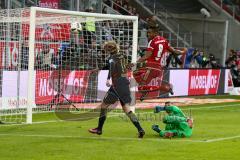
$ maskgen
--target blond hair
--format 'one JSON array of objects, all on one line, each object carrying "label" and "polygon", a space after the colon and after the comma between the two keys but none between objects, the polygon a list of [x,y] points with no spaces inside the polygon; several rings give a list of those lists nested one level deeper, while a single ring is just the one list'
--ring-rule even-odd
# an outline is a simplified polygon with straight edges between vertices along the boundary
[{"label": "blond hair", "polygon": [[106,50],[107,52],[114,53],[118,53],[119,51],[119,46],[116,42],[112,40],[113,41],[107,41],[105,42],[103,47],[105,51]]}]

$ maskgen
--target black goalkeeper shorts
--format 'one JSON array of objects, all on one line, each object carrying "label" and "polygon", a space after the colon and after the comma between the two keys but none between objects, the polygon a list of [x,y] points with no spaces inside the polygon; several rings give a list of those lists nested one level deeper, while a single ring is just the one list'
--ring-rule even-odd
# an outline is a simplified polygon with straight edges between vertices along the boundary
[{"label": "black goalkeeper shorts", "polygon": [[110,88],[106,94],[103,100],[104,103],[107,104],[113,104],[117,101],[119,100],[122,106],[128,103],[131,103],[131,94],[129,86],[130,85],[129,80],[125,77],[121,77],[115,82],[114,86],[110,87]]}]

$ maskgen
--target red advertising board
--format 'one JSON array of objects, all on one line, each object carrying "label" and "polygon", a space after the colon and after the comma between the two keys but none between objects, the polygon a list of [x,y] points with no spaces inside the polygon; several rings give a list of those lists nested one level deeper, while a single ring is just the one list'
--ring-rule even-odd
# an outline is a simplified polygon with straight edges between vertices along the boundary
[{"label": "red advertising board", "polygon": [[[35,36],[35,40],[46,40],[51,41],[49,40],[64,41],[68,41],[70,38],[70,23],[66,23],[60,24],[52,23],[52,24],[46,21],[46,23],[44,24],[36,25]],[[28,38],[29,36],[29,24],[22,24],[22,33],[23,37]]]},{"label": "red advertising board", "polygon": [[188,89],[188,95],[202,95],[213,94],[217,94],[219,83],[221,70],[205,69],[201,70],[189,70]]},{"label": "red advertising board", "polygon": [[[56,97],[57,93],[63,94],[69,101],[74,102],[86,102],[86,97],[91,96],[87,94],[90,93],[88,87],[90,83],[89,78],[91,71],[77,71],[63,70],[60,74],[61,76],[59,77],[59,70],[49,71],[39,70],[34,72],[33,80],[35,89],[32,93],[35,98],[35,102],[37,105],[64,102],[63,96]],[[174,92],[174,96],[208,95],[209,94],[222,94],[228,92],[228,76],[229,70],[222,69],[217,70],[211,69],[186,69],[182,70],[171,70],[169,75],[170,82],[173,86]],[[2,100],[3,106],[10,107],[16,106],[17,98],[17,94],[21,94],[20,95],[20,103],[21,107],[26,106],[28,91],[27,93],[28,83],[27,79],[28,77],[28,71],[20,71],[20,92],[18,93],[17,80],[18,82],[18,71],[7,71],[3,70],[2,77],[2,86],[1,90],[3,99]],[[99,98],[95,100],[102,100],[106,92],[110,88],[106,87],[106,82],[108,70],[103,70],[98,75],[98,81],[95,89],[95,85],[90,87],[97,91],[97,97],[93,94],[92,98]],[[152,80],[152,81],[149,85],[155,86],[160,84],[162,76],[157,78]],[[158,92],[152,92],[148,98],[155,98],[158,96]],[[239,87],[237,90],[233,90],[232,94],[239,94]],[[135,86],[131,87],[131,91],[135,91]],[[139,92],[136,92],[139,99]],[[131,77],[130,71],[128,76]],[[221,84],[219,83],[221,78]]]},{"label": "red advertising board", "polygon": [[19,42],[15,41],[14,43],[14,41],[10,42],[0,41],[0,67],[1,69],[4,65],[6,69],[10,69],[14,67],[15,66],[16,68],[18,61],[17,63],[17,59],[19,52]]},{"label": "red advertising board", "polygon": [[[24,61],[21,61],[21,63],[28,63],[28,55],[22,55],[24,54],[28,54],[25,50],[24,52],[22,47],[20,51],[19,42],[17,41],[9,41],[11,42],[0,41],[0,68],[4,67],[5,65],[5,69],[11,70],[17,67],[18,61],[17,57],[19,56],[19,52],[21,51],[21,59],[24,59]],[[57,43],[50,43],[48,44],[49,48],[49,54],[53,54],[56,55],[59,47],[59,44]],[[42,52],[44,44],[42,43],[36,43],[35,46],[35,57],[40,54],[42,54]],[[26,65],[28,64],[24,64]]]},{"label": "red advertising board", "polygon": [[[53,100],[56,104],[57,103],[56,101],[64,102],[64,98],[65,96],[69,101],[74,102],[80,102],[84,101],[84,98],[87,90],[89,77],[90,73],[89,71],[75,71],[63,70],[60,77],[59,76],[59,71],[57,70],[55,71],[36,71],[35,94],[35,98],[36,104],[50,104]],[[59,96],[59,99],[55,96],[59,93],[65,95],[63,96]]]}]

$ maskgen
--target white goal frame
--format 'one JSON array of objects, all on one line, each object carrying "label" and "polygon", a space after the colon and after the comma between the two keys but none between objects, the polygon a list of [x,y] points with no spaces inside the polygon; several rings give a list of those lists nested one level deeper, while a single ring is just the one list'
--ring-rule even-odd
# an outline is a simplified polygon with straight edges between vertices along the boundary
[{"label": "white goal frame", "polygon": [[[137,59],[137,55],[138,35],[138,17],[136,16],[115,15],[111,14],[90,13],[84,12],[71,11],[54,9],[35,7],[31,7],[30,10],[30,20],[29,41],[29,49],[28,70],[28,85],[27,106],[27,114],[26,123],[31,125],[32,121],[32,108],[35,104],[34,103],[33,89],[34,90],[33,86],[34,82],[33,83],[34,69],[34,62],[35,40],[36,18],[36,14],[38,11],[48,13],[62,14],[65,15],[82,16],[98,18],[107,19],[111,18],[113,20],[122,20],[120,19],[131,20],[133,23],[133,33],[132,38],[133,36],[132,43],[132,57],[131,61],[132,63],[136,63]],[[133,88],[131,87],[131,91],[132,91],[131,95],[133,100],[135,100],[135,92],[133,92]],[[131,82],[131,86],[134,86],[135,86],[136,82]]]}]

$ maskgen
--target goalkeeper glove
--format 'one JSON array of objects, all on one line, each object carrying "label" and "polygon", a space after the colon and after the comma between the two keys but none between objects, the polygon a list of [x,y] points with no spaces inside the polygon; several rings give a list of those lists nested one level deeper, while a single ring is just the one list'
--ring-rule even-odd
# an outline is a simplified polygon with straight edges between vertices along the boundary
[{"label": "goalkeeper glove", "polygon": [[153,126],[152,124],[152,130],[157,131],[155,132],[160,133],[161,130],[158,125],[154,124]]},{"label": "goalkeeper glove", "polygon": [[166,109],[166,107],[159,106],[155,106],[154,111],[154,113],[158,113],[162,111],[165,111]]}]

